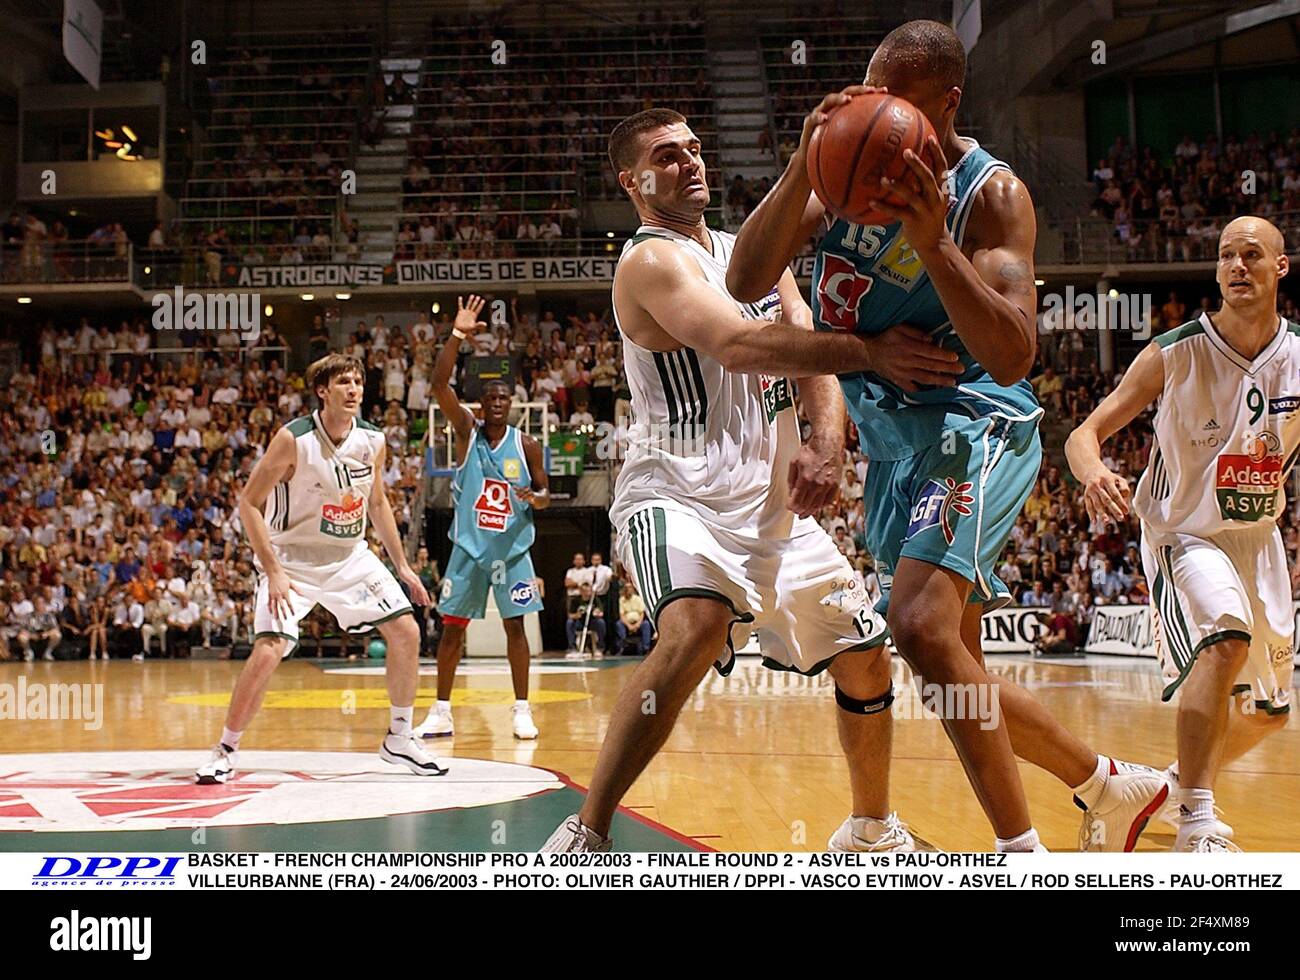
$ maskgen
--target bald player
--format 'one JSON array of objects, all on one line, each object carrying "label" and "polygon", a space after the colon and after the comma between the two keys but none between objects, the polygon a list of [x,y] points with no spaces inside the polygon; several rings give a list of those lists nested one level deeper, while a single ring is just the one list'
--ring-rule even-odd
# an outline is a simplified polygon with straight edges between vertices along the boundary
[{"label": "bald player", "polygon": [[[1284,480],[1300,454],[1300,326],[1278,316],[1278,282],[1290,269],[1281,232],[1265,219],[1247,216],[1230,222],[1220,238],[1216,276],[1223,300],[1219,313],[1204,315],[1158,337],[1137,357],[1119,385],[1066,441],[1070,469],[1083,486],[1089,517],[1118,523],[1133,509],[1141,521],[1143,566],[1151,588],[1155,644],[1165,682],[1163,701],[1178,693],[1177,760],[1168,770],[1177,831],[1175,851],[1237,851],[1230,828],[1215,817],[1214,788],[1219,769],[1285,725],[1291,702],[1294,628],[1291,581],[1277,521],[1285,506]],[[1157,400],[1154,447],[1132,502],[1128,482],[1101,463],[1100,445]]]}]

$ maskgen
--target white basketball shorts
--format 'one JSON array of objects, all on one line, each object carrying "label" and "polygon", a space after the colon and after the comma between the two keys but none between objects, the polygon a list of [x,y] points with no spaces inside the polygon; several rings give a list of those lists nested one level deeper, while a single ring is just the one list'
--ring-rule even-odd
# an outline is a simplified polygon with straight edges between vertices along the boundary
[{"label": "white basketball shorts", "polygon": [[854,571],[823,529],[812,523],[792,537],[771,541],[742,536],[708,523],[692,512],[651,503],[630,512],[618,529],[618,552],[625,567],[630,570],[653,623],[674,599],[692,596],[718,598],[729,606],[735,616],[726,649],[720,652],[715,665],[721,675],[729,673],[734,663],[734,648],[745,645],[751,629],[757,631],[765,666],[812,675],[822,672],[839,653],[883,645],[888,632],[883,619],[874,611]]},{"label": "white basketball shorts", "polygon": [[1176,532],[1158,532],[1143,525],[1141,556],[1151,593],[1154,640],[1165,682],[1162,700],[1169,700],[1191,670],[1201,649],[1219,640],[1236,637],[1249,642],[1249,658],[1238,680],[1237,691],[1252,690],[1256,706],[1271,713],[1289,710],[1294,669],[1293,646],[1294,621],[1289,572],[1278,526],[1270,522],[1257,529],[1228,531],[1208,539]]},{"label": "white basketball shorts", "polygon": [[291,613],[286,617],[274,617],[268,604],[268,578],[259,571],[254,614],[255,639],[265,636],[276,636],[288,639],[284,655],[288,656],[299,643],[299,623],[318,604],[324,606],[336,619],[341,628],[351,633],[364,633],[381,623],[413,610],[396,578],[373,552],[363,545],[341,559],[321,562],[287,561],[282,555],[281,562],[295,591],[290,592]]}]

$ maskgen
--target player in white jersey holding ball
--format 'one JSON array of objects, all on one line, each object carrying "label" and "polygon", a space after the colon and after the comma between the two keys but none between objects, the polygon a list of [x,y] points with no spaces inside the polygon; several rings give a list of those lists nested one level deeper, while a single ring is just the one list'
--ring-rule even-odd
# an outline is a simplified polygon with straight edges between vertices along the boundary
[{"label": "player in white jersey holding ball", "polygon": [[446,771],[412,733],[412,717],[418,682],[419,633],[410,605],[397,580],[365,544],[368,515],[395,568],[418,604],[430,600],[416,573],[409,567],[382,479],[386,452],[383,432],[360,419],[365,370],[357,358],[335,352],[311,364],[306,375],[307,387],[316,394],[321,408],[282,427],[252,471],[240,497],[240,518],[254,553],[259,575],[255,600],[255,634],[252,652],[235,686],[221,739],[207,762],[195,773],[198,784],[225,783],[235,771],[240,738],[259,708],[274,668],[297,647],[300,621],[319,603],[335,616],[341,628],[359,634],[377,627],[386,642],[390,724],[380,748],[380,758],[421,775],[443,775]]},{"label": "player in white jersey holding ball", "polygon": [[[813,331],[809,311],[789,270],[760,303],[740,304],[726,291],[726,274],[735,236],[710,230],[703,219],[709,196],[699,142],[680,113],[653,108],[624,119],[610,137],[610,159],[643,224],[625,248],[616,272],[612,297],[633,404],[629,446],[611,510],[623,563],[630,569],[661,639],[619,695],[584,806],[555,831],[543,851],[596,851],[610,848],[609,829],[617,804],[665,742],[685,701],[714,664],[723,675],[733,666],[733,638],[757,629],[767,666],[812,675],[828,669],[834,681],[838,731],[850,770],[853,811],[830,842],[836,850],[912,850],[913,838],[888,805],[888,766],[871,766],[867,760],[890,756],[892,685],[882,619],[872,609],[850,565],[811,516],[835,497],[843,461],[846,409],[833,371],[870,369],[927,383],[954,376],[957,358],[935,347],[925,357],[886,357],[873,337]],[[799,398],[813,428],[809,443],[802,445],[788,376],[799,378]]]},{"label": "player in white jersey holding ball", "polygon": [[1177,761],[1169,770],[1178,851],[1236,851],[1230,828],[1215,817],[1214,788],[1218,770],[1285,725],[1291,701],[1293,624],[1291,581],[1277,521],[1286,504],[1284,481],[1300,453],[1300,327],[1277,315],[1278,282],[1290,269],[1281,232],[1264,218],[1245,217],[1232,220],[1221,234],[1216,276],[1223,299],[1222,308],[1157,337],[1135,360],[1116,388],[1069,438],[1065,447],[1073,474],[1085,485],[1084,502],[1091,518],[1119,521],[1130,509],[1129,483],[1101,463],[1100,445],[1158,399],[1154,422],[1155,444],[1131,505],[1142,527],[1142,560],[1151,589],[1155,643],[1165,683],[1163,701],[1178,693]]}]

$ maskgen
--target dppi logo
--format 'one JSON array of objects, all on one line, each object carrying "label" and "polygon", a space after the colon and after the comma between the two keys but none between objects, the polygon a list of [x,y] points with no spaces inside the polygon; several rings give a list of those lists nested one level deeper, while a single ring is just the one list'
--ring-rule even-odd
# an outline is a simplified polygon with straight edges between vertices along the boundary
[{"label": "dppi logo", "polygon": [[505,531],[508,520],[512,512],[510,500],[510,486],[506,481],[485,478],[482,490],[475,502],[474,507],[476,518],[476,526],[480,529],[501,533]]},{"label": "dppi logo", "polygon": [[163,857],[137,856],[124,857],[91,857],[83,858],[67,856],[46,857],[40,869],[32,878],[32,885],[65,887],[92,884],[102,886],[110,882],[125,886],[163,886],[176,885],[175,868],[182,860],[181,856]]},{"label": "dppi logo", "polygon": [[955,536],[952,526],[955,521],[955,515],[969,516],[972,512],[969,506],[975,499],[968,492],[973,486],[972,482],[966,481],[958,484],[951,478],[945,478],[942,483],[933,479],[928,480],[922,489],[920,497],[912,512],[907,534],[908,540],[924,529],[937,525],[941,526],[946,544],[952,544]]},{"label": "dppi logo", "polygon": [[526,606],[531,602],[534,596],[534,587],[532,583],[521,581],[514,584],[510,590],[510,597],[513,603],[519,606]]}]

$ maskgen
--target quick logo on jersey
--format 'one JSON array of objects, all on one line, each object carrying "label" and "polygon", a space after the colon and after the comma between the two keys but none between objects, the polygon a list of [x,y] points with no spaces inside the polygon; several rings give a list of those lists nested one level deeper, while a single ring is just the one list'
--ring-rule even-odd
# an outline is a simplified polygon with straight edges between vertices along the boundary
[{"label": "quick logo on jersey", "polygon": [[872,270],[876,277],[910,291],[919,280],[924,271],[923,265],[920,258],[901,233],[896,235],[874,266]]},{"label": "quick logo on jersey", "polygon": [[765,375],[760,375],[760,381],[767,420],[770,424],[782,409],[793,407],[788,380],[784,378],[775,378]]},{"label": "quick logo on jersey", "polygon": [[365,513],[365,497],[354,497],[350,492],[345,494],[340,504],[326,503],[322,505],[322,513],[320,529],[323,534],[338,538],[358,538],[363,532]]},{"label": "quick logo on jersey", "polygon": [[856,329],[858,305],[872,286],[872,279],[859,273],[853,264],[841,257],[824,253],[822,270],[817,287],[819,320],[834,330],[849,331]]},{"label": "quick logo on jersey", "polygon": [[509,593],[512,603],[518,606],[523,607],[529,605],[533,600],[535,593],[535,587],[532,582],[520,581],[511,586]]},{"label": "quick logo on jersey", "polygon": [[1281,485],[1283,462],[1280,453],[1273,451],[1279,448],[1278,439],[1272,432],[1264,432],[1260,437],[1248,437],[1246,454],[1221,454],[1216,461],[1216,496],[1222,518],[1230,520],[1256,521],[1276,516],[1278,492]]},{"label": "quick logo on jersey", "polygon": [[480,529],[500,533],[505,531],[513,511],[511,506],[509,485],[505,480],[485,479],[480,493],[473,506],[475,517],[475,526]]},{"label": "quick logo on jersey", "polygon": [[959,483],[951,478],[945,478],[943,482],[930,478],[922,488],[918,500],[913,509],[905,540],[909,540],[918,533],[930,527],[940,526],[947,544],[951,545],[956,537],[953,528],[957,515],[969,516],[972,512],[969,506],[975,499],[968,492],[974,487],[971,481]]}]

